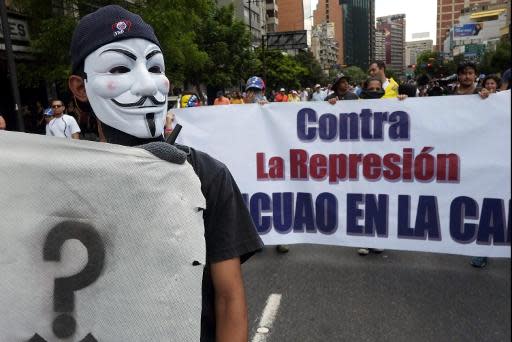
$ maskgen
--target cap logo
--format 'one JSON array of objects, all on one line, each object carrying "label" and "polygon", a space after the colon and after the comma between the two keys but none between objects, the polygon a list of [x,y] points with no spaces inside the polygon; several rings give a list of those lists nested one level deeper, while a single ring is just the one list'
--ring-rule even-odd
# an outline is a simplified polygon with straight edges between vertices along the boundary
[{"label": "cap logo", "polygon": [[114,37],[118,36],[122,34],[126,31],[130,31],[132,23],[128,20],[122,20],[117,22],[112,25],[112,29],[114,32]]}]

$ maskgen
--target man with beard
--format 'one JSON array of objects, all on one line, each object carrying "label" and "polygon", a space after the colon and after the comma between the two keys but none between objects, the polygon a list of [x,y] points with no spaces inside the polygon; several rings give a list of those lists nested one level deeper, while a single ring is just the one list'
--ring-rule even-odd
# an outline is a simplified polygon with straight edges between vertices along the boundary
[{"label": "man with beard", "polygon": [[488,97],[489,92],[486,88],[479,89],[476,82],[477,78],[477,69],[475,64],[471,62],[463,62],[458,65],[457,72],[458,83],[450,90],[449,95],[463,95],[480,94],[481,97],[484,98]]},{"label": "man with beard", "polygon": [[[74,32],[71,46],[72,74],[68,80],[69,87],[75,98],[83,106],[90,105],[106,142],[128,146],[142,145],[151,152],[162,159],[174,162],[189,161],[201,182],[201,189],[206,200],[206,209],[203,214],[207,255],[203,276],[201,328],[201,341],[248,341],[247,309],[240,265],[262,246],[239,190],[227,167],[204,153],[189,147],[166,144],[163,139],[169,82],[165,75],[165,66],[160,44],[151,26],[144,22],[141,17],[115,5],[108,5],[82,18]],[[163,294],[169,289],[162,289]]]}]

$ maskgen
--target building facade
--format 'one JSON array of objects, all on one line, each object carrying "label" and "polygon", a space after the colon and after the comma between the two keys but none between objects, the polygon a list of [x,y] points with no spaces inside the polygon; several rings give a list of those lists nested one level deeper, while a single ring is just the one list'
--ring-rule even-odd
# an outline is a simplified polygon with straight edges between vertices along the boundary
[{"label": "building facade", "polygon": [[344,50],[344,61],[346,65],[354,65],[366,70],[366,69],[375,56],[374,48],[375,44],[375,0],[340,0],[340,4],[342,5],[344,42],[343,48]]},{"label": "building facade", "polygon": [[277,32],[279,23],[278,14],[278,9],[277,0],[265,0],[265,7],[266,13],[265,17],[266,27],[266,32]]},{"label": "building facade", "polygon": [[279,22],[277,26],[277,32],[282,32],[297,31],[304,30],[304,8],[302,0],[276,0],[278,6],[281,10],[279,17]]},{"label": "building facade", "polygon": [[384,33],[385,49],[385,56],[384,61],[389,69],[393,69],[397,75],[403,74],[405,67],[404,59],[405,55],[405,33],[406,21],[405,14],[396,14],[377,18],[377,24],[376,29]]},{"label": "building facade", "polygon": [[506,4],[510,5],[508,0],[437,0],[437,33],[436,46],[438,51],[441,51],[444,41],[450,30],[458,21],[463,9],[472,7],[476,5],[493,5]]},{"label": "building facade", "polygon": [[319,62],[325,74],[328,74],[330,68],[337,63],[338,51],[338,45],[334,38],[334,23],[325,23],[313,26],[311,37],[311,51],[315,57]]},{"label": "building facade", "polygon": [[231,4],[234,6],[234,16],[239,20],[243,21],[250,31],[252,44],[254,46],[260,46],[261,44],[262,38],[266,31],[266,2],[259,0],[217,0],[217,6],[227,6]]},{"label": "building facade", "polygon": [[375,33],[375,44],[374,46],[375,60],[384,61],[385,61],[386,57],[386,50],[385,43],[386,43],[385,39],[386,37],[385,32],[380,30],[376,30]]},{"label": "building facade", "polygon": [[338,48],[337,64],[340,66],[344,65],[344,43],[343,22],[343,18],[342,7],[339,2],[339,0],[318,0],[317,6],[313,13],[313,26],[319,25],[325,23],[334,23],[334,40],[336,41]]},{"label": "building facade", "polygon": [[417,58],[422,52],[429,51],[433,51],[433,40],[429,39],[424,39],[426,40],[421,40],[406,42],[405,53],[405,63],[407,66],[416,64]]},{"label": "building facade", "polygon": [[443,43],[443,51],[444,55],[451,57],[463,54],[465,59],[479,59],[486,50],[493,50],[501,39],[509,36],[510,16],[510,5],[506,3],[497,3],[493,4],[487,3],[485,4],[474,5],[462,9],[457,23],[452,26]]}]

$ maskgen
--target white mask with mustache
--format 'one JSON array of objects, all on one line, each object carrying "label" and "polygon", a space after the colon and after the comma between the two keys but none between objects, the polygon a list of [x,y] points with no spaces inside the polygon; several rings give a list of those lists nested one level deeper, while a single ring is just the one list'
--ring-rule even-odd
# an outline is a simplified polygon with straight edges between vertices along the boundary
[{"label": "white mask with mustache", "polygon": [[164,60],[160,48],[155,44],[147,40],[138,38],[133,38],[107,44],[94,51],[86,57],[84,64],[84,70],[86,74],[85,87],[89,101],[94,112],[100,121],[118,130],[139,138],[151,138],[161,136],[163,133],[167,108],[167,96],[169,88],[169,82],[164,73]]}]

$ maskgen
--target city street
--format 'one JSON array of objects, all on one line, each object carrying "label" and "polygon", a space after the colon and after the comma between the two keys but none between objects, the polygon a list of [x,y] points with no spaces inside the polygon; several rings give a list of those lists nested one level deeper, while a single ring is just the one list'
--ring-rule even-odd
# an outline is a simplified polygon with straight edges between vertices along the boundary
[{"label": "city street", "polygon": [[[485,269],[474,269],[469,263],[471,257],[439,254],[387,251],[362,257],[357,254],[355,248],[313,245],[292,245],[288,254],[278,254],[272,246],[267,247],[247,262],[243,267],[249,307],[250,341],[284,342],[347,341],[511,341],[511,306],[510,259],[491,259]],[[257,333],[265,309],[263,324],[270,329],[268,333]],[[272,293],[278,296],[273,296],[266,308],[266,302]]]}]

